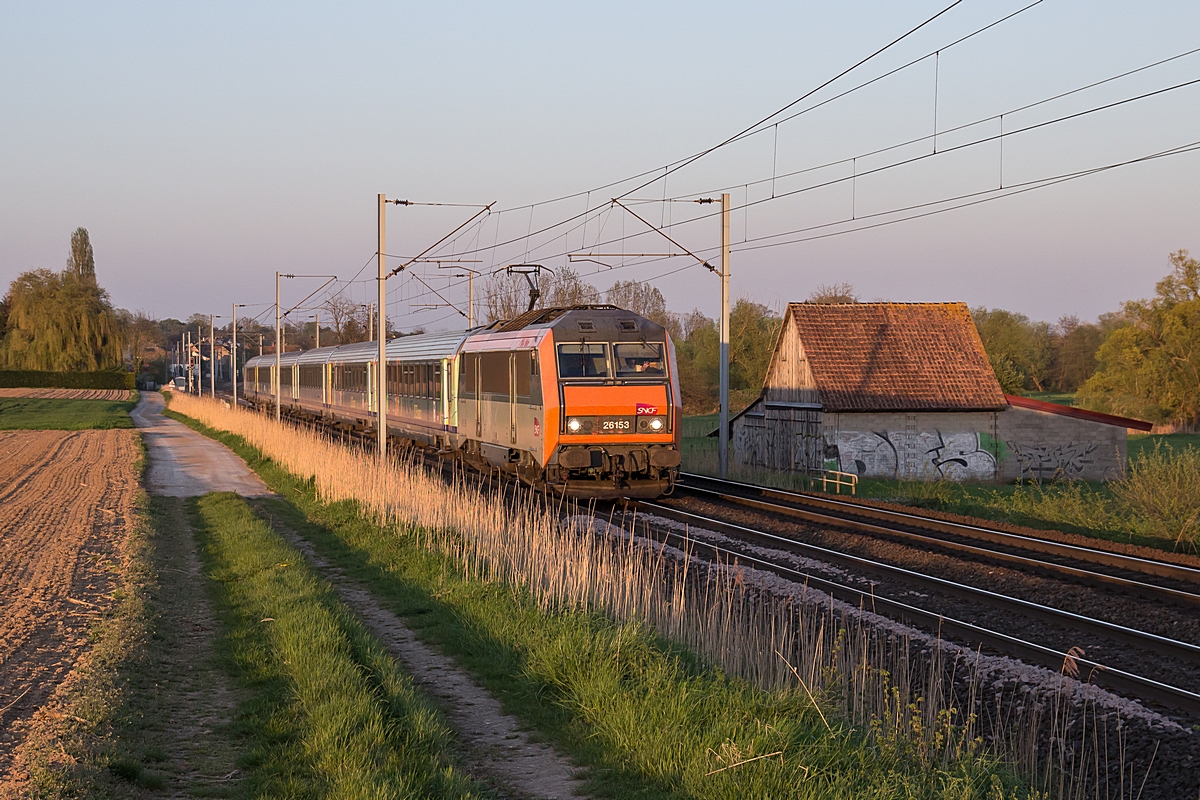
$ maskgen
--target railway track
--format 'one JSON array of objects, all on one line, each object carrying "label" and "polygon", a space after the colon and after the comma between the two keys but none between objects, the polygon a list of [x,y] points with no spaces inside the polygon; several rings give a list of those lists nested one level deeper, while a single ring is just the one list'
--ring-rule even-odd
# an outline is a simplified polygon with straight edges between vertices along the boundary
[{"label": "railway track", "polygon": [[937,548],[956,555],[993,562],[1041,574],[1191,608],[1200,608],[1200,569],[1074,545],[988,528],[945,521],[925,516],[799,493],[684,473],[677,484],[676,492],[824,525],[830,525],[921,547]]},{"label": "railway track", "polygon": [[[1073,654],[1031,640],[879,593],[873,585],[866,590],[787,563],[782,554],[788,553],[823,562],[860,575],[865,573],[886,579],[890,584],[917,587],[972,604],[999,610],[1015,619],[1036,619],[1065,629],[1084,631],[1108,642],[1119,642],[1138,651],[1153,653],[1194,673],[1200,665],[1200,646],[921,572],[802,541],[792,537],[724,520],[712,514],[696,514],[656,502],[640,501],[632,505],[642,514],[651,514],[689,527],[715,531],[730,540],[720,545],[664,527],[656,531],[661,540],[693,552],[701,551],[711,558],[745,564],[821,590],[842,601],[974,647],[979,646],[1057,671],[1068,661],[1074,661],[1093,683],[1200,720],[1200,693]],[[754,509],[764,514],[784,514],[769,504]],[[1100,585],[1110,590],[1113,584],[1104,581]],[[781,553],[780,558],[769,555],[770,551]]]}]

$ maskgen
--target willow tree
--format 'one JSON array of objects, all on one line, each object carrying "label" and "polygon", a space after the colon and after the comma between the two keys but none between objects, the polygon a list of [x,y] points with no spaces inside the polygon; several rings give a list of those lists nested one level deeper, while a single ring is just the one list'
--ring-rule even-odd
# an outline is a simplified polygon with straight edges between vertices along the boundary
[{"label": "willow tree", "polygon": [[42,269],[22,273],[13,281],[5,298],[8,313],[7,330],[0,345],[0,364],[8,368],[65,371],[105,369],[123,366],[123,352],[120,326],[106,291],[99,286],[96,279],[93,250],[86,229],[80,227],[73,233],[67,267],[61,274]]}]

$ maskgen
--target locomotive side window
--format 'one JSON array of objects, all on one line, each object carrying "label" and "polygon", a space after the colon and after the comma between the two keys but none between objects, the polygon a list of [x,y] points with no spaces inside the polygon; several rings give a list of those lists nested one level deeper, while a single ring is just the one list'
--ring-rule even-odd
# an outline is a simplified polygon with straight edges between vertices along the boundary
[{"label": "locomotive side window", "polygon": [[607,353],[607,345],[588,343],[563,343],[558,346],[558,355],[559,375],[563,378],[605,378],[609,376]]},{"label": "locomotive side window", "polygon": [[502,395],[506,400],[509,394],[509,351],[482,353],[479,357],[481,362],[480,367],[480,375],[481,391],[485,394]]},{"label": "locomotive side window", "polygon": [[529,361],[525,352],[518,351],[515,355],[515,368],[514,372],[515,384],[515,391],[519,402],[528,402],[530,390],[530,378]]},{"label": "locomotive side window", "polygon": [[629,378],[650,377],[665,377],[665,361],[663,355],[663,348],[661,344],[630,343],[614,344],[616,371],[617,377]]}]

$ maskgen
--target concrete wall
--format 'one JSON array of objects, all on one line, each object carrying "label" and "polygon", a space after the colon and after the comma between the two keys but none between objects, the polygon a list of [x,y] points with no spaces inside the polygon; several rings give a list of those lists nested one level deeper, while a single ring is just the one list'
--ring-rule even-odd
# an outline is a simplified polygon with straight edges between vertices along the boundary
[{"label": "concrete wall", "polygon": [[[1126,459],[1126,429],[1046,412],[1011,407],[1001,412],[929,412],[821,413],[818,424],[823,445],[823,467],[868,477],[934,480],[1012,481],[1020,478],[1108,480],[1120,474]],[[781,455],[789,450],[794,470],[803,471],[800,428],[776,421],[756,408],[757,413],[734,420],[733,463],[744,467],[788,469]]]},{"label": "concrete wall", "polygon": [[1123,473],[1127,455],[1127,430],[1121,427],[1029,409],[1011,407],[1000,415],[1000,437],[1008,448],[1001,479],[1065,477],[1088,480],[1111,480]]}]

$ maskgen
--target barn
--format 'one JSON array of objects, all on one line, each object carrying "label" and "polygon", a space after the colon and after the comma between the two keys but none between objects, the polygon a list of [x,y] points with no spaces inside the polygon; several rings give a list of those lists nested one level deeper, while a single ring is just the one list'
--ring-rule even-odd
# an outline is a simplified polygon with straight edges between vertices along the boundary
[{"label": "barn", "polygon": [[1120,472],[1125,464],[1127,429],[1149,431],[1149,423],[1008,395],[1001,390],[965,303],[792,303],[787,308],[760,397],[731,420],[731,464],[745,469],[815,473],[831,469],[872,478],[1008,481],[1022,478],[1107,480]]}]

